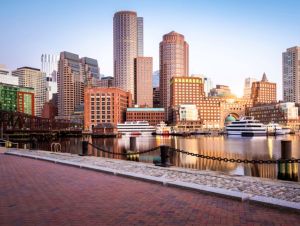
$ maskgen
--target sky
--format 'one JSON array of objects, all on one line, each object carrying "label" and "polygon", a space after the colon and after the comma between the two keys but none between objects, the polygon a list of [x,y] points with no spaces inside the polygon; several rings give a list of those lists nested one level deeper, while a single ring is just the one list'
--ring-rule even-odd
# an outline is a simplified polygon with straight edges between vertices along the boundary
[{"label": "sky", "polygon": [[153,70],[159,70],[159,44],[163,35],[173,30],[184,35],[189,45],[189,60],[190,74],[202,74],[212,79],[214,85],[218,84],[229,85],[233,93],[239,96],[243,95],[244,78],[249,77],[260,79],[265,71],[269,80],[277,83],[278,99],[282,99],[282,54],[286,49],[300,44],[300,15],[299,11],[300,1],[294,0],[205,0],[112,0],[108,1],[94,0],[0,0],[0,64],[4,64],[12,70],[22,66],[28,66],[40,68],[40,58],[42,53],[57,54],[64,50],[75,53],[82,57],[87,56],[98,60],[101,74],[113,76],[113,16],[115,12],[122,10],[129,10],[136,11],[139,16],[144,17],[144,55],[153,57]]}]

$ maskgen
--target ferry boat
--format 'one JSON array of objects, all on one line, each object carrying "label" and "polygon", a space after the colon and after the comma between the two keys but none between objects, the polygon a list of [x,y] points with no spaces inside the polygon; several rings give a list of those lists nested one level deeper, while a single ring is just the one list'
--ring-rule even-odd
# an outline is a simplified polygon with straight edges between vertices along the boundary
[{"label": "ferry boat", "polygon": [[117,125],[118,133],[124,134],[127,135],[145,135],[152,134],[154,131],[155,133],[155,127],[150,125],[149,124],[147,121],[133,121],[135,122],[131,122],[119,123]]},{"label": "ferry boat", "polygon": [[160,135],[170,135],[171,131],[171,127],[167,126],[168,125],[164,122],[159,122],[161,123],[157,125],[156,129],[155,134]]},{"label": "ferry boat", "polygon": [[246,117],[242,117],[240,120],[234,121],[230,124],[226,126],[226,129],[227,135],[250,136],[266,136],[267,134],[267,127],[263,124],[259,122],[260,121],[254,119],[254,117],[250,116],[244,116]]},{"label": "ferry boat", "polygon": [[281,135],[289,134],[290,133],[290,129],[288,128],[283,128],[277,123],[270,123],[268,124],[267,125],[267,130],[268,134]]}]

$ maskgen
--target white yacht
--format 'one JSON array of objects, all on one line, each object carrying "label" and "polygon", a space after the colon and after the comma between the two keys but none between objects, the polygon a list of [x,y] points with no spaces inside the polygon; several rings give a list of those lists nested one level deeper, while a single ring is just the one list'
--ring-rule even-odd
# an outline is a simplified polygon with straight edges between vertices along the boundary
[{"label": "white yacht", "polygon": [[284,129],[277,123],[271,123],[267,124],[267,132],[271,134],[278,135],[284,135],[290,133],[290,129]]},{"label": "white yacht", "polygon": [[154,132],[158,135],[169,135],[171,132],[171,127],[167,126],[168,125],[164,122],[160,122],[160,124],[158,124],[156,128],[156,132]]},{"label": "white yacht", "polygon": [[133,121],[135,122],[131,122],[119,123],[117,125],[118,133],[124,134],[135,135],[143,135],[152,134],[154,131],[155,133],[155,127],[150,125],[149,124],[147,121]]},{"label": "white yacht", "polygon": [[251,136],[266,136],[267,134],[267,127],[263,124],[259,122],[260,121],[254,119],[254,117],[248,116],[244,116],[246,117],[242,117],[240,120],[234,121],[230,124],[226,126],[226,131],[228,135]]}]

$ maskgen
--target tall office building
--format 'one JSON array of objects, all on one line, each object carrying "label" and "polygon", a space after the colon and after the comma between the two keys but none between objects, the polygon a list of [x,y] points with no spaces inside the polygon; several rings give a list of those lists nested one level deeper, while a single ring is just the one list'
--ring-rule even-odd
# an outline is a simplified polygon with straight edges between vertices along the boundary
[{"label": "tall office building", "polygon": [[100,79],[100,71],[98,65],[98,63],[96,59],[88,58],[89,57],[84,57],[80,59],[82,72],[81,71],[85,85],[90,86],[96,86],[98,82]]},{"label": "tall office building", "polygon": [[153,97],[152,78],[153,62],[152,57],[137,57],[135,60],[135,94],[134,92],[135,97],[134,97],[136,105],[152,107],[153,105]]},{"label": "tall office building", "polygon": [[161,106],[165,108],[166,112],[166,117],[168,117],[168,108],[170,105],[170,80],[172,77],[187,76],[189,75],[189,47],[187,43],[184,39],[184,36],[176,32],[173,31],[163,36],[163,40],[160,44],[160,90]]},{"label": "tall office building", "polygon": [[137,17],[137,36],[138,52],[138,56],[143,56],[144,52],[143,34],[143,17]]},{"label": "tall office building", "polygon": [[44,54],[42,54],[41,59],[41,71],[45,73],[46,73],[46,90],[47,88],[46,97],[46,101],[48,101],[52,99],[52,95],[55,93],[57,93],[57,75],[58,59],[59,59],[58,55]]},{"label": "tall office building", "polygon": [[300,103],[300,47],[296,46],[295,47],[289,48],[282,54],[282,58],[283,88],[283,101],[288,102],[293,102]]},{"label": "tall office building", "polygon": [[141,17],[137,18],[137,13],[132,11],[120,11],[114,14],[113,23],[114,54],[113,59],[114,68],[115,86],[132,93],[134,99],[134,59],[140,54],[138,53],[143,53],[143,21]]},{"label": "tall office building", "polygon": [[83,77],[81,71],[81,66],[79,56],[75,54],[64,51],[60,53],[60,59],[58,63],[57,84],[58,82],[58,116],[61,118],[69,119],[74,112],[75,108],[76,107],[83,103],[84,93],[84,84]]},{"label": "tall office building", "polygon": [[251,91],[252,83],[257,81],[257,79],[249,77],[245,79],[244,87],[244,91],[243,98],[248,99],[252,98],[251,97]]},{"label": "tall office building", "polygon": [[46,73],[42,72],[38,69],[30,67],[22,67],[12,72],[13,75],[19,77],[19,85],[22,86],[26,87],[30,87],[34,89],[34,105],[35,115],[37,116],[41,116],[43,106],[46,101]]}]

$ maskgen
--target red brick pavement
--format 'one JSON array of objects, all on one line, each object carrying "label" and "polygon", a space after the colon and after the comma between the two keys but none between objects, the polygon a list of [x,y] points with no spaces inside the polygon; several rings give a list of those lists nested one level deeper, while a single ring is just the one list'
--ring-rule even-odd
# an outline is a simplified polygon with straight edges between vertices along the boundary
[{"label": "red brick pavement", "polygon": [[0,154],[0,225],[81,225],[213,225],[289,225],[294,226],[300,224],[300,216],[289,211],[265,207],[200,193],[150,183],[101,173],[42,161]]}]

